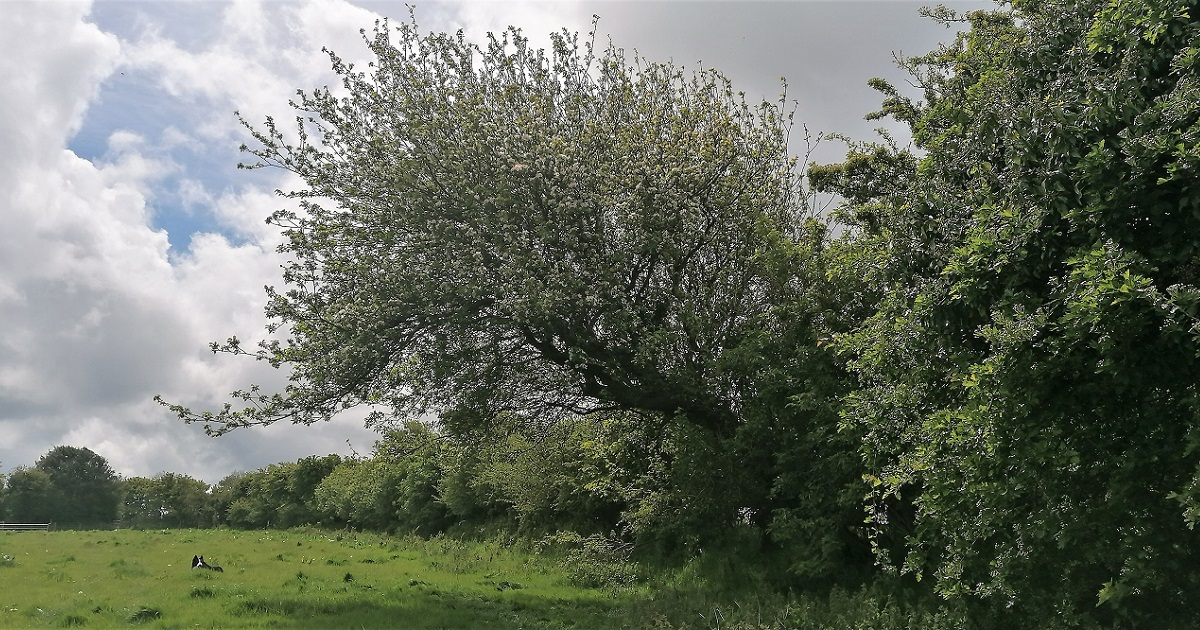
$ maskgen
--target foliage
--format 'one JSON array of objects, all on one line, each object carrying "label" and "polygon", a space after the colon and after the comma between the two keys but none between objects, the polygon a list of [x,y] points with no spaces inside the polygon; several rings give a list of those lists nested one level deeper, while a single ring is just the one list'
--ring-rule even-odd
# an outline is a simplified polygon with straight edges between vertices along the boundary
[{"label": "foliage", "polygon": [[733,438],[722,439],[680,418],[624,413],[596,418],[580,446],[582,480],[588,493],[621,509],[618,531],[664,555],[696,553],[703,545],[716,542],[728,528],[736,526],[744,520],[747,501],[764,488],[747,487],[745,473],[754,468],[755,461],[738,462]]},{"label": "foliage", "polygon": [[[499,511],[515,521],[518,529],[528,534],[565,529],[588,532],[597,531],[606,532],[617,526],[621,505],[598,494],[588,457],[587,446],[599,423],[595,417],[582,417],[572,421],[541,428],[524,426],[520,423],[502,419],[493,421],[491,432],[460,445],[460,461],[470,461],[470,467],[454,471],[453,475],[463,475],[472,495],[494,513]],[[464,499],[453,497],[452,475],[442,485],[442,493],[458,503]]]},{"label": "foliage", "polygon": [[395,507],[398,497],[398,487],[402,481],[402,473],[399,466],[393,463],[371,460],[350,462],[341,465],[322,481],[315,493],[316,505],[323,517],[333,523],[380,531],[389,531],[395,529],[398,521]]},{"label": "foliage", "polygon": [[121,500],[120,520],[123,525],[129,527],[212,527],[217,523],[216,505],[209,491],[209,484],[182,474],[172,473],[161,473],[153,478],[135,477],[122,480],[120,487]]},{"label": "foliage", "polygon": [[343,460],[337,455],[305,457],[290,463],[273,464],[261,470],[227,476],[213,488],[213,497],[217,513],[231,526],[243,528],[285,527],[317,523],[319,519],[315,499],[316,488]]},{"label": "foliage", "polygon": [[134,527],[143,527],[163,517],[161,501],[157,500],[153,479],[142,477],[133,477],[122,480],[120,487],[121,501],[119,516],[123,525]]},{"label": "foliage", "polygon": [[271,512],[264,497],[257,492],[255,481],[261,472],[230,474],[217,483],[213,491],[213,498],[222,522],[232,527],[245,528],[266,528],[270,522]]},{"label": "foliage", "polygon": [[49,474],[36,468],[17,468],[7,478],[4,499],[5,514],[4,519],[11,522],[40,523],[49,523],[57,520],[62,499]]},{"label": "foliage", "polygon": [[561,532],[554,535],[548,536],[538,543],[539,553],[559,553],[561,558],[559,562],[571,584],[583,588],[600,588],[621,589],[635,585],[643,579],[639,567],[629,559],[634,545],[598,534],[583,536],[573,532]]},{"label": "foliage", "polygon": [[443,474],[438,483],[437,496],[450,514],[462,524],[480,524],[501,521],[506,522],[510,505],[491,493],[491,488],[484,487],[478,483],[480,469],[484,464],[480,448],[475,445],[468,443],[455,448],[446,449],[443,460]]},{"label": "foliage", "polygon": [[52,522],[64,527],[110,526],[116,518],[118,499],[117,492],[118,478],[104,458],[85,448],[58,446],[45,453],[32,468],[19,468],[5,479],[1,478],[3,501],[0,505],[0,516],[11,521],[36,522]]},{"label": "foliage", "polygon": [[111,524],[116,519],[118,502],[117,491],[118,477],[105,458],[86,448],[63,446],[53,448],[39,459],[35,465],[36,469],[47,472],[60,498],[56,522],[69,526]]},{"label": "foliage", "polygon": [[[489,419],[506,410],[527,417],[553,418],[564,413],[611,406],[685,416],[699,426],[728,434],[736,424],[747,375],[721,369],[723,357],[769,326],[774,285],[787,282],[770,263],[777,247],[824,238],[809,222],[787,150],[788,116],[769,102],[752,108],[714,70],[687,75],[670,64],[632,63],[615,46],[598,53],[572,36],[557,34],[550,52],[532,50],[517,29],[492,38],[484,49],[449,35],[421,35],[413,23],[393,29],[385,22],[366,41],[378,59],[365,74],[330,55],[348,96],[339,99],[326,89],[300,95],[295,144],[271,121],[255,133],[258,164],[297,172],[308,188],[288,194],[303,201],[304,213],[281,212],[272,217],[290,239],[282,250],[293,257],[284,274],[290,290],[272,293],[268,313],[291,332],[287,342],[267,343],[255,356],[291,370],[292,385],[282,394],[245,393],[257,405],[208,415],[173,409],[218,431],[285,418],[310,423],[357,404],[380,404],[400,415],[436,409],[446,418]],[[243,353],[235,339],[223,349]]]},{"label": "foliage", "polygon": [[305,524],[311,524],[315,521],[316,507],[315,498],[316,490],[326,477],[342,463],[342,458],[337,455],[328,455],[323,457],[313,456],[302,458],[293,463],[281,468],[268,468],[274,479],[287,479],[275,492],[277,505],[276,515],[278,527],[290,527]]},{"label": "foliage", "polygon": [[442,532],[451,523],[446,508],[437,498],[437,490],[442,474],[441,450],[438,436],[425,426],[414,422],[406,425],[405,429],[390,432],[376,443],[374,456],[370,460],[344,462],[323,479],[314,494],[316,508],[326,522],[379,531],[401,531],[431,534]]},{"label": "foliage", "polygon": [[1123,625],[1190,626],[1198,622],[1191,600],[1200,583],[1200,551],[1192,530],[1199,463],[1196,375],[1200,369],[1200,190],[1193,185],[1200,158],[1200,91],[1195,61],[1200,55],[1195,3],[1148,0],[1121,2],[1039,0],[966,16],[970,29],[952,45],[905,63],[926,100],[916,104],[882,81],[873,83],[885,96],[882,112],[911,125],[916,149],[903,151],[892,143],[854,144],[844,163],[811,171],[812,183],[847,199],[841,215],[848,228],[842,256],[850,267],[863,270],[867,292],[880,297],[878,309],[858,330],[837,340],[862,383],[845,409],[846,426],[861,432],[872,491],[869,502],[879,558],[905,572],[933,577],[945,595],[975,594],[1047,625],[1093,618]]},{"label": "foliage", "polygon": [[398,527],[404,531],[426,534],[442,533],[452,523],[452,517],[438,495],[438,489],[444,473],[447,445],[442,436],[427,424],[413,421],[405,423],[402,428],[388,432],[374,446],[375,460],[389,463],[400,470],[400,480],[395,490],[397,494],[393,507]]}]

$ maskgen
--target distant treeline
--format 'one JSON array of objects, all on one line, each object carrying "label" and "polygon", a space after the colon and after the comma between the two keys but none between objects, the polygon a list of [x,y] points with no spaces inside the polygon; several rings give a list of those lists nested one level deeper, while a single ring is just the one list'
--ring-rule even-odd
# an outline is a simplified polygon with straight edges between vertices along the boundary
[{"label": "distant treeline", "polygon": [[[485,434],[455,438],[415,421],[380,437],[370,457],[315,456],[230,475],[213,485],[180,473],[165,472],[153,477],[119,478],[104,458],[85,448],[57,446],[30,468],[18,468],[0,484],[0,513],[6,521],[52,522],[62,527],[98,527],[166,528],[177,527],[285,528],[306,525],[428,535],[484,527],[528,533],[560,531],[632,535],[682,548],[704,538],[700,522],[677,520],[682,502],[728,503],[739,498],[703,495],[706,478],[719,473],[719,465],[693,469],[693,487],[661,476],[663,453],[619,415],[593,416],[541,429],[499,419]],[[752,522],[752,512],[742,512],[745,524]],[[723,529],[727,524],[709,523],[709,529]]]}]

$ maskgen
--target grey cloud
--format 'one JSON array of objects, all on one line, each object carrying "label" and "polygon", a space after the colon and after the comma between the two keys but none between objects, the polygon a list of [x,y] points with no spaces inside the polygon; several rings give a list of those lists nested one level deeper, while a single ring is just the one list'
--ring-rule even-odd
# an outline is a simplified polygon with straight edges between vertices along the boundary
[{"label": "grey cloud", "polygon": [[[905,73],[894,65],[893,54],[921,55],[954,38],[954,32],[918,14],[921,7],[930,3],[903,1],[724,2],[587,2],[582,7],[600,16],[599,36],[611,36],[614,43],[632,53],[633,49],[653,62],[670,60],[694,69],[700,65],[722,71],[752,100],[779,98],[782,76],[788,80],[788,100],[797,100],[796,122],[806,124],[812,132],[837,132],[861,139],[872,139],[880,122],[862,120],[866,114],[878,108],[880,96],[866,85],[869,78],[884,77],[904,88]],[[993,2],[946,2],[960,12],[989,7]],[[837,159],[837,150],[830,146],[822,154],[825,159]]]},{"label": "grey cloud", "polygon": [[109,290],[74,287],[67,281],[41,282],[27,290],[27,318],[38,321],[39,347],[45,349],[37,356],[26,357],[26,364],[36,366],[64,403],[77,404],[113,405],[150,397],[164,386],[174,358],[189,351],[189,336],[180,334],[184,324],[182,318],[161,305]]}]

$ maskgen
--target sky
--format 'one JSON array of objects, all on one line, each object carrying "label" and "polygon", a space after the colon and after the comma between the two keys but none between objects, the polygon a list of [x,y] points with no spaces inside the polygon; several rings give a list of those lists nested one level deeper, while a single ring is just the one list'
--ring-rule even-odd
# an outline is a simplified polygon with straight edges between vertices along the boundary
[{"label": "sky", "polygon": [[[0,474],[29,465],[58,444],[90,448],[126,478],[174,471],[213,483],[226,476],[312,455],[369,453],[376,436],[354,415],[311,427],[280,424],[210,438],[153,401],[155,395],[199,409],[217,409],[233,390],[257,383],[267,390],[284,387],[288,375],[256,361],[210,353],[208,343],[236,335],[250,346],[264,335],[265,286],[280,286],[280,234],[263,220],[288,203],[272,193],[297,186],[288,172],[238,170],[239,146],[250,139],[234,112],[257,124],[267,116],[290,121],[289,99],[297,92],[335,83],[322,46],[364,66],[369,57],[358,32],[381,18],[408,19],[406,3],[335,0],[132,1],[0,0],[0,232]],[[880,123],[863,119],[881,100],[865,83],[876,75],[905,84],[892,54],[919,55],[953,39],[954,32],[917,14],[922,2],[852,0],[747,2],[725,1],[410,1],[423,31],[463,31],[473,42],[513,24],[542,46],[551,30],[589,31],[593,15],[600,15],[599,36],[649,59],[720,70],[751,98],[777,99],[785,76],[799,127],[869,140]],[[824,141],[815,157],[834,162],[844,147]],[[987,2],[942,2],[960,11],[993,6]]]}]

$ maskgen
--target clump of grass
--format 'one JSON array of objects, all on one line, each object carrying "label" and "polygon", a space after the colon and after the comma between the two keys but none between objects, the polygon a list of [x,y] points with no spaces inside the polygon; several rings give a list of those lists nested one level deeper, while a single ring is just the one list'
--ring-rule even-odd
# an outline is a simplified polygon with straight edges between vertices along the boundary
[{"label": "clump of grass", "polygon": [[216,579],[216,574],[210,571],[192,571],[189,576],[189,579],[195,580],[206,581],[210,581]]},{"label": "clump of grass", "polygon": [[143,623],[159,619],[163,615],[158,609],[146,607],[141,607],[135,611],[127,618],[130,623]]},{"label": "clump of grass", "polygon": [[18,566],[13,555],[4,554],[0,556],[0,567],[13,567]]},{"label": "clump of grass", "polygon": [[216,594],[213,590],[207,587],[199,587],[191,589],[190,596],[192,598],[213,598]]},{"label": "clump of grass", "polygon": [[52,569],[46,573],[48,579],[54,582],[64,582],[68,580],[68,576],[61,571],[55,570]]},{"label": "clump of grass", "polygon": [[83,616],[71,614],[64,617],[61,623],[62,627],[75,627],[87,625],[87,618]]},{"label": "clump of grass", "polygon": [[123,558],[111,561],[109,564],[117,578],[129,578],[145,576],[147,573],[141,565],[136,562],[128,562]]}]

